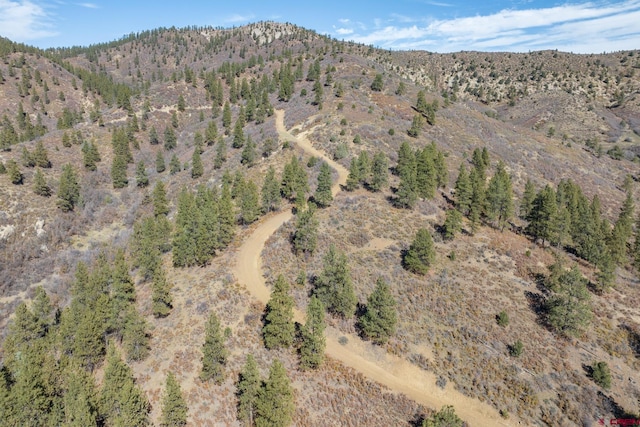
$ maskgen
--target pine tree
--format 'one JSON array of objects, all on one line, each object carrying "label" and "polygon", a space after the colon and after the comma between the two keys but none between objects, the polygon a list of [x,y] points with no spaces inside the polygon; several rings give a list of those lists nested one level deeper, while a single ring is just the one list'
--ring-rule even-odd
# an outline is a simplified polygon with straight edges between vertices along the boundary
[{"label": "pine tree", "polygon": [[347,191],[353,191],[359,188],[361,179],[360,174],[360,170],[357,158],[352,158],[350,165],[349,172],[346,183],[346,187],[345,187]]},{"label": "pine tree", "polygon": [[51,168],[51,163],[48,157],[47,149],[46,151],[41,140],[36,143],[36,146],[32,155],[34,162],[35,166],[42,168]]},{"label": "pine tree", "polygon": [[157,173],[161,173],[165,171],[166,169],[165,159],[164,156],[163,151],[159,150],[158,150],[156,154],[156,159],[155,164]]},{"label": "pine tree", "polygon": [[74,211],[73,210],[80,200],[80,189],[74,169],[70,164],[63,166],[62,173],[59,184],[58,197],[57,206],[64,212]]},{"label": "pine tree", "polygon": [[169,210],[165,187],[163,181],[157,180],[153,190],[152,196],[153,200],[153,208],[154,216],[158,217],[162,215],[166,216],[169,212]]},{"label": "pine tree", "polygon": [[261,387],[261,380],[257,365],[253,356],[251,354],[247,355],[245,364],[240,374],[237,386],[238,406],[237,404],[238,414],[238,419],[245,422],[249,426],[253,426],[255,422],[257,407],[257,403]]},{"label": "pine tree", "polygon": [[176,427],[185,426],[187,423],[187,416],[188,408],[183,396],[180,385],[172,372],[169,372],[166,377],[165,390],[162,399],[162,412],[160,424],[161,427]]},{"label": "pine tree", "polygon": [[500,161],[496,167],[496,171],[489,184],[486,195],[487,207],[487,217],[491,220],[497,221],[497,227],[503,230],[508,221],[512,216],[514,211],[513,198],[511,179],[506,169],[504,164]]},{"label": "pine tree", "polygon": [[332,244],[323,259],[323,269],[316,281],[316,286],[315,293],[329,311],[346,318],[353,316],[356,306],[357,300],[352,283],[346,255],[336,249],[335,245]]},{"label": "pine tree", "polygon": [[168,126],[166,126],[164,132],[164,148],[166,151],[170,151],[176,148],[177,146],[177,137],[172,127]]},{"label": "pine tree", "polygon": [[243,186],[240,197],[240,212],[241,222],[246,225],[256,221],[260,215],[260,200],[256,184],[251,180],[247,180]]},{"label": "pine tree", "polygon": [[372,91],[374,91],[378,92],[382,91],[384,85],[383,78],[382,74],[378,73],[375,77],[370,87]]},{"label": "pine tree", "polygon": [[464,164],[460,164],[459,173],[455,185],[456,208],[464,215],[468,213],[471,205],[472,187],[468,172]]},{"label": "pine tree", "polygon": [[634,238],[634,243],[632,251],[632,261],[634,266],[636,270],[640,272],[640,213],[639,211],[636,221],[636,228]]},{"label": "pine tree", "polygon": [[177,173],[181,171],[182,169],[181,163],[176,154],[173,154],[170,160],[170,165],[169,163],[170,170],[170,174],[172,175]]},{"label": "pine tree", "polygon": [[387,283],[380,277],[376,283],[375,289],[367,300],[366,308],[365,312],[359,321],[360,325],[365,336],[372,340],[375,344],[385,344],[395,331],[397,320],[396,302]]},{"label": "pine tree", "polygon": [[64,418],[64,426],[76,427],[97,426],[99,417],[98,396],[93,377],[81,367],[71,365],[67,369],[64,375],[65,389],[63,398]]},{"label": "pine tree", "polygon": [[326,207],[330,205],[333,200],[333,197],[331,189],[331,170],[329,166],[326,162],[322,162],[320,169],[319,175],[318,175],[316,191],[314,195],[314,200],[319,207]]},{"label": "pine tree", "polygon": [[214,122],[213,120],[208,122],[204,137],[205,142],[208,146],[212,145],[217,141],[218,137],[218,130],[215,121]]},{"label": "pine tree", "polygon": [[228,352],[224,344],[224,339],[219,320],[215,313],[211,312],[205,327],[205,339],[202,350],[203,355],[202,360],[202,369],[200,375],[200,379],[204,381],[213,380],[216,384],[220,384],[224,381],[225,375],[224,370],[227,362]]},{"label": "pine tree", "polygon": [[276,178],[275,169],[271,166],[270,166],[265,177],[263,184],[261,193],[262,203],[262,210],[266,213],[278,210],[280,202],[280,184]]},{"label": "pine tree", "polygon": [[565,335],[574,336],[579,336],[589,323],[592,316],[591,309],[589,303],[590,295],[584,279],[575,265],[571,270],[560,273],[555,287],[556,291],[548,300],[546,304],[548,313],[547,318],[550,325],[558,332]]},{"label": "pine tree", "polygon": [[146,187],[147,187],[149,183],[149,179],[147,174],[146,171],[145,165],[143,161],[139,161],[136,167],[136,185],[141,188]]},{"label": "pine tree", "polygon": [[314,215],[316,209],[314,204],[310,204],[307,209],[298,211],[296,213],[297,218],[293,238],[293,245],[297,256],[302,254],[310,256],[316,250],[317,244],[318,231],[319,223],[317,219]]},{"label": "pine tree", "polygon": [[217,144],[216,145],[216,155],[214,159],[214,168],[216,169],[220,169],[226,160],[226,144],[223,138],[220,138]]},{"label": "pine tree", "polygon": [[456,414],[453,406],[443,406],[440,411],[434,414],[429,418],[425,420],[422,425],[424,427],[463,427],[465,424]]},{"label": "pine tree", "polygon": [[125,317],[128,309],[135,301],[135,289],[134,284],[129,272],[129,266],[125,258],[124,250],[118,250],[116,253],[111,273],[110,300],[111,304],[110,325],[110,330],[121,337],[124,329]]},{"label": "pine tree", "polygon": [[459,210],[455,209],[450,209],[446,211],[446,215],[445,220],[443,226],[443,235],[446,240],[450,240],[454,238],[457,233],[461,231],[462,225],[462,215]]},{"label": "pine tree", "polygon": [[88,170],[93,171],[97,170],[97,164],[101,159],[98,150],[96,146],[93,142],[87,142],[85,141],[82,146],[83,160],[84,167]]},{"label": "pine tree", "polygon": [[23,183],[24,177],[17,164],[13,158],[7,161],[6,167],[7,173],[12,184],[17,185],[22,185]]},{"label": "pine tree", "polygon": [[403,263],[405,268],[410,271],[417,274],[423,275],[427,274],[430,268],[434,264],[436,253],[431,235],[427,229],[422,228],[417,231],[415,238],[404,257]]},{"label": "pine tree", "polygon": [[284,427],[290,425],[292,421],[292,417],[295,410],[294,392],[284,366],[280,360],[276,359],[272,364],[269,372],[269,376],[260,390],[258,398],[256,402],[256,417],[255,421],[257,427]]},{"label": "pine tree", "polygon": [[415,156],[416,160],[416,189],[419,196],[425,199],[432,199],[435,195],[435,191],[437,187],[437,179],[434,159],[436,152],[435,147],[431,146],[427,146],[422,150],[418,150]]},{"label": "pine tree", "polygon": [[257,155],[256,149],[256,145],[250,136],[247,136],[246,142],[241,153],[241,163],[247,165],[248,168],[254,165]]},{"label": "pine tree", "polygon": [[116,155],[113,160],[112,164],[111,173],[112,182],[114,189],[118,189],[126,187],[128,185],[127,170],[127,163],[125,157],[118,155]]},{"label": "pine tree", "polygon": [[130,367],[123,362],[114,347],[110,347],[107,359],[107,364],[105,368],[103,384],[100,397],[100,408],[106,419],[107,425],[116,426],[145,426],[149,424],[148,414],[149,410],[149,404],[142,390],[137,387]]},{"label": "pine tree", "polygon": [[245,142],[245,137],[243,129],[244,121],[239,117],[236,122],[234,129],[232,147],[237,149],[242,148]]},{"label": "pine tree", "polygon": [[225,135],[229,135],[231,130],[232,116],[230,105],[228,101],[226,101],[223,107],[222,119],[222,123],[225,130]]},{"label": "pine tree", "polygon": [[149,141],[150,145],[158,145],[160,142],[160,140],[156,129],[155,126],[152,126],[149,132]]},{"label": "pine tree", "polygon": [[413,116],[411,127],[407,130],[407,134],[412,137],[417,138],[419,136],[423,126],[424,126],[424,118],[420,115],[417,114]]},{"label": "pine tree", "polygon": [[519,217],[522,219],[527,219],[532,209],[534,200],[536,196],[535,187],[533,183],[530,179],[527,179],[525,185],[523,194],[520,202],[519,211]]},{"label": "pine tree", "polygon": [[37,169],[34,178],[33,189],[34,193],[40,196],[47,197],[51,196],[52,192],[43,175],[40,169]]},{"label": "pine tree", "polygon": [[137,361],[144,360],[147,356],[150,350],[147,321],[138,313],[133,303],[126,308],[124,318],[124,322],[122,336],[122,343],[128,360],[133,361]]},{"label": "pine tree", "polygon": [[192,157],[192,164],[191,175],[193,179],[195,179],[203,175],[204,169],[200,153],[200,149],[196,146],[194,149]]},{"label": "pine tree", "polygon": [[325,308],[321,301],[313,294],[308,304],[306,314],[306,321],[305,325],[301,327],[301,334],[302,340],[300,348],[300,367],[303,369],[316,369],[324,362],[324,353],[326,345],[326,340],[324,336],[325,325]]},{"label": "pine tree", "polygon": [[228,184],[223,184],[221,196],[218,203],[219,227],[219,242],[221,247],[225,247],[232,241],[235,234],[236,222],[231,192]]},{"label": "pine tree", "polygon": [[369,189],[375,192],[380,191],[386,186],[388,185],[388,165],[387,156],[383,152],[379,152],[374,155],[372,169],[372,178],[369,187]]},{"label": "pine tree", "polygon": [[154,271],[152,285],[152,312],[155,317],[164,317],[168,316],[172,308],[172,298],[170,294],[171,285],[168,283],[164,269],[160,264],[157,269]]},{"label": "pine tree", "polygon": [[556,235],[555,231],[557,222],[557,204],[555,191],[547,184],[536,196],[528,217],[529,223],[526,228],[527,233],[537,239],[541,239],[544,245],[545,240],[550,241],[554,239]]},{"label": "pine tree", "polygon": [[295,326],[293,320],[293,313],[294,299],[289,295],[290,285],[282,275],[279,275],[275,283],[268,303],[266,307],[265,322],[262,331],[265,345],[267,349],[284,348],[290,347],[293,343],[295,332]]}]

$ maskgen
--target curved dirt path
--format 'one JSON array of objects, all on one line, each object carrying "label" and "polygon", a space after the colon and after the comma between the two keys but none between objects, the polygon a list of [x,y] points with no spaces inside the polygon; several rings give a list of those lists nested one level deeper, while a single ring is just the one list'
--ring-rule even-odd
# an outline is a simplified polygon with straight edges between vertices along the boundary
[{"label": "curved dirt path", "polygon": [[[356,335],[344,333],[332,327],[326,327],[326,354],[360,373],[369,379],[383,385],[396,392],[404,394],[413,400],[428,407],[438,410],[445,405],[454,405],[457,414],[473,427],[480,426],[492,427],[497,425],[508,426],[514,424],[502,418],[494,408],[476,399],[470,398],[453,389],[451,384],[443,390],[435,385],[436,379],[435,375],[422,369],[399,357],[387,353],[383,350],[363,341]],[[270,289],[266,286],[262,271],[261,253],[268,238],[294,216],[289,209],[269,216],[259,224],[239,249],[233,271],[238,282],[245,285],[253,297],[266,304],[270,296]],[[332,187],[334,197],[340,190],[340,185],[346,183],[348,172],[343,166],[330,159],[322,152],[314,148],[306,136],[307,132],[303,132],[296,136],[291,135],[284,127],[284,111],[278,109],[275,114],[277,131],[281,138],[295,142],[307,153],[323,159],[338,173],[338,179]],[[304,322],[304,314],[295,309],[294,316],[296,321]],[[345,345],[339,343],[339,338],[348,339]]]}]

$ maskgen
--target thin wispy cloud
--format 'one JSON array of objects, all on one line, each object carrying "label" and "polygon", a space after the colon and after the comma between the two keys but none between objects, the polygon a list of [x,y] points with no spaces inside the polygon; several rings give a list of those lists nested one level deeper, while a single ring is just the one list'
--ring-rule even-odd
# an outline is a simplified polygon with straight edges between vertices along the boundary
[{"label": "thin wispy cloud", "polygon": [[16,41],[26,41],[55,36],[57,33],[54,28],[51,17],[43,7],[37,4],[27,0],[20,1],[0,0],[0,35]]},{"label": "thin wispy cloud", "polygon": [[491,14],[440,20],[434,20],[424,25],[416,24],[419,20],[403,21],[394,16],[395,20],[392,25],[380,26],[369,32],[357,31],[353,28],[345,25],[342,29],[354,29],[349,35],[352,40],[385,48],[402,49],[424,49],[445,52],[464,50],[497,50],[520,51],[547,49],[557,49],[582,53],[632,49],[640,48],[640,0],[630,0],[616,4],[597,4],[593,3],[569,4],[546,8],[514,10],[504,10]]},{"label": "thin wispy cloud", "polygon": [[228,17],[224,20],[225,23],[230,24],[246,23],[254,19],[255,15],[252,14],[246,15],[235,14]]},{"label": "thin wispy cloud", "polygon": [[96,4],[92,3],[88,3],[84,2],[86,3],[78,3],[77,5],[85,8],[94,9],[99,9],[100,7]]}]

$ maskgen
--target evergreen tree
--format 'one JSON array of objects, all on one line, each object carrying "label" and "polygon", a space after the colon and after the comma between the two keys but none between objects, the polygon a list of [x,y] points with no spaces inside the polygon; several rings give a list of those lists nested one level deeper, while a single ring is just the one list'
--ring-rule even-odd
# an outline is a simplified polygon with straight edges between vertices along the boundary
[{"label": "evergreen tree", "polygon": [[632,252],[633,264],[636,270],[640,272],[640,213],[639,211],[636,221],[636,228],[634,238],[634,243]]},{"label": "evergreen tree", "polygon": [[143,391],[136,386],[132,371],[121,359],[114,347],[110,347],[107,359],[107,364],[105,368],[103,384],[100,397],[100,403],[101,413],[105,415],[107,425],[114,426],[145,426],[149,424],[148,413],[150,408]]},{"label": "evergreen tree", "polygon": [[491,220],[497,221],[497,226],[502,230],[512,216],[514,211],[513,198],[511,179],[505,168],[505,165],[500,161],[496,167],[496,171],[489,184],[486,195],[487,207],[487,217]]},{"label": "evergreen tree", "polygon": [[241,222],[246,225],[251,223],[258,219],[260,215],[260,200],[256,184],[251,180],[247,180],[243,186],[240,197],[240,214]]},{"label": "evergreen tree", "polygon": [[145,165],[143,161],[139,161],[136,167],[136,185],[139,187],[144,188],[142,187],[147,187],[149,183],[149,179],[148,176],[146,172]]},{"label": "evergreen tree", "polygon": [[346,255],[336,249],[335,245],[332,244],[323,259],[323,270],[317,278],[315,293],[329,311],[346,318],[353,316],[356,306],[357,300],[352,283]]},{"label": "evergreen tree", "polygon": [[251,137],[247,135],[246,145],[245,143],[241,155],[241,163],[247,165],[247,167],[253,166],[257,157],[256,146]]},{"label": "evergreen tree", "polygon": [[417,274],[423,275],[427,274],[435,259],[436,253],[431,235],[427,229],[422,228],[417,231],[415,238],[404,257],[403,263],[405,268],[410,271]]},{"label": "evergreen tree", "polygon": [[110,330],[114,332],[121,338],[124,329],[125,317],[128,309],[135,301],[135,291],[134,284],[129,272],[129,266],[125,258],[124,250],[118,250],[115,256],[113,268],[111,272],[110,300],[111,304],[111,313]]},{"label": "evergreen tree", "polygon": [[169,163],[170,170],[170,174],[172,175],[181,171],[182,169],[180,162],[176,154],[173,154],[170,160],[170,165]]},{"label": "evergreen tree", "polygon": [[293,320],[293,313],[294,299],[289,295],[290,285],[282,275],[279,275],[274,285],[269,301],[266,306],[265,321],[262,331],[265,345],[267,349],[273,349],[282,347],[287,348],[293,344],[295,333],[295,326]]},{"label": "evergreen tree", "polygon": [[359,322],[365,336],[372,340],[375,344],[385,344],[395,331],[397,320],[396,302],[387,283],[380,277],[376,283],[375,289],[367,300],[366,310]]},{"label": "evergreen tree", "polygon": [[274,167],[270,166],[265,177],[263,184],[261,193],[262,203],[262,210],[267,213],[269,212],[278,210],[280,202],[280,184],[276,177]]},{"label": "evergreen tree", "polygon": [[331,170],[329,166],[326,162],[322,162],[320,169],[319,175],[318,175],[316,191],[314,195],[314,201],[321,207],[326,207],[330,205],[333,200],[333,196],[331,190]]},{"label": "evergreen tree", "polygon": [[466,424],[456,415],[454,408],[451,406],[443,406],[440,411],[437,412],[423,422],[422,427],[462,427]]},{"label": "evergreen tree", "polygon": [[459,173],[455,185],[456,208],[464,215],[468,213],[471,205],[472,187],[469,175],[465,166],[461,164],[459,169]]},{"label": "evergreen tree", "polygon": [[269,373],[269,376],[260,390],[256,404],[256,417],[255,421],[257,427],[284,427],[290,425],[292,421],[292,417],[295,410],[294,395],[293,389],[287,376],[286,370],[281,361],[277,359],[272,363]]},{"label": "evergreen tree", "polygon": [[592,314],[589,302],[590,296],[585,281],[575,265],[571,270],[562,272],[558,278],[558,282],[555,286],[556,292],[547,300],[548,320],[550,325],[558,332],[565,335],[574,336],[579,336],[590,321]]},{"label": "evergreen tree", "polygon": [[221,247],[225,247],[232,241],[235,234],[236,221],[231,193],[228,183],[223,185],[221,196],[218,203],[219,221],[219,237],[218,239]]},{"label": "evergreen tree", "polygon": [[162,215],[166,216],[169,212],[168,202],[167,199],[165,187],[163,181],[157,180],[153,190],[152,196],[153,200],[154,216],[158,217]]},{"label": "evergreen tree", "polygon": [[424,124],[424,120],[422,116],[417,114],[413,116],[411,127],[407,130],[407,134],[413,138],[417,138],[419,135],[421,131]]},{"label": "evergreen tree", "polygon": [[51,196],[52,192],[43,175],[40,169],[37,169],[34,178],[34,182],[33,187],[34,193],[40,196],[47,197]]},{"label": "evergreen tree", "polygon": [[229,135],[231,130],[232,116],[230,105],[228,101],[226,101],[223,107],[222,122],[223,126],[225,130],[225,135]]},{"label": "evergreen tree", "polygon": [[528,218],[532,209],[536,195],[534,183],[528,178],[525,184],[524,191],[520,203],[519,210],[519,214],[520,218],[524,219]]},{"label": "evergreen tree", "polygon": [[96,163],[100,162],[101,160],[98,150],[96,146],[93,142],[88,142],[84,141],[82,148],[83,158],[83,162],[85,169],[92,171],[98,170]]},{"label": "evergreen tree", "polygon": [[111,173],[112,182],[114,189],[118,189],[126,187],[128,185],[127,170],[127,163],[125,157],[118,155],[116,155],[113,160],[112,164]]},{"label": "evergreen tree", "polygon": [[324,336],[325,325],[325,308],[321,301],[313,294],[308,304],[306,314],[306,321],[305,325],[301,327],[300,364],[301,369],[316,369],[324,362],[324,353],[326,345],[326,340]]},{"label": "evergreen tree", "polygon": [[207,129],[205,130],[204,141],[208,146],[212,145],[217,141],[218,137],[218,130],[215,121],[214,122],[213,120],[208,122]]},{"label": "evergreen tree", "polygon": [[419,196],[426,199],[431,199],[435,196],[435,192],[438,183],[437,180],[434,158],[437,151],[434,146],[427,146],[422,150],[418,150],[415,156],[416,162],[416,189]]},{"label": "evergreen tree", "polygon": [[220,169],[225,161],[226,161],[226,144],[223,138],[220,138],[219,141],[216,146],[216,155],[214,159],[214,168],[216,169]]},{"label": "evergreen tree", "polygon": [[384,85],[383,78],[382,74],[378,73],[375,77],[370,87],[372,91],[374,91],[378,92],[382,91]]},{"label": "evergreen tree", "polygon": [[171,285],[168,283],[164,269],[160,264],[157,269],[154,271],[152,283],[152,312],[155,317],[164,317],[168,316],[172,308],[172,298],[170,294]]},{"label": "evergreen tree", "polygon": [[156,129],[155,126],[152,126],[149,132],[149,141],[150,145],[158,145],[160,142],[160,140]]},{"label": "evergreen tree", "polygon": [[42,168],[51,168],[51,163],[48,157],[47,149],[46,151],[41,140],[36,143],[36,146],[32,155],[34,162],[35,166]]},{"label": "evergreen tree", "polygon": [[352,158],[350,165],[349,172],[346,183],[346,187],[345,187],[347,191],[353,191],[358,188],[359,188],[361,179],[360,174],[360,170],[357,158]]},{"label": "evergreen tree", "polygon": [[229,353],[224,344],[224,339],[219,320],[215,313],[211,312],[205,327],[205,339],[202,350],[203,355],[202,360],[202,369],[200,375],[200,379],[204,381],[213,380],[216,384],[220,384],[224,381],[225,375],[224,371]]},{"label": "evergreen tree", "polygon": [[417,173],[415,156],[411,156],[408,163],[401,169],[400,178],[400,182],[396,194],[396,198],[394,202],[395,206],[404,209],[411,209],[415,206],[418,197],[417,188]]},{"label": "evergreen tree", "polygon": [[177,137],[172,127],[168,126],[166,126],[164,132],[164,148],[166,151],[170,151],[176,148],[177,146]]},{"label": "evergreen tree", "polygon": [[204,169],[201,157],[199,148],[196,146],[194,149],[192,157],[192,164],[191,175],[193,179],[195,179],[203,175]]},{"label": "evergreen tree", "polygon": [[384,187],[388,185],[388,165],[387,156],[383,152],[379,152],[374,155],[372,169],[372,178],[369,187],[374,192],[381,191]]},{"label": "evergreen tree", "polygon": [[247,355],[245,364],[239,376],[239,380],[237,384],[238,410],[238,419],[245,422],[249,426],[253,426],[255,423],[257,408],[257,403],[261,387],[261,380],[257,365],[253,356],[250,354]]},{"label": "evergreen tree", "polygon": [[450,240],[454,238],[457,233],[461,231],[462,225],[462,215],[459,210],[455,209],[450,209],[446,211],[446,215],[445,220],[443,226],[443,235],[446,240]]},{"label": "evergreen tree", "polygon": [[244,121],[239,117],[236,122],[234,129],[233,140],[232,147],[237,149],[242,148],[245,142],[245,137],[243,129]]},{"label": "evergreen tree", "polygon": [[164,155],[162,151],[158,150],[156,154],[156,159],[155,164],[157,173],[161,173],[165,171],[166,167]]},{"label": "evergreen tree", "polygon": [[133,361],[137,361],[144,360],[147,356],[150,350],[149,337],[147,333],[148,327],[147,323],[143,317],[137,312],[132,302],[126,309],[124,317],[124,321],[122,337],[122,343],[128,360]]},{"label": "evergreen tree", "polygon": [[317,242],[319,222],[314,216],[316,208],[314,204],[310,204],[307,209],[295,212],[297,217],[293,240],[294,249],[297,255],[303,254],[311,256],[317,247]]},{"label": "evergreen tree", "polygon": [[63,166],[62,173],[59,184],[58,197],[57,206],[64,212],[74,211],[73,210],[80,200],[80,189],[74,169],[70,164]]},{"label": "evergreen tree", "polygon": [[527,233],[537,239],[541,239],[544,245],[545,240],[550,241],[555,238],[555,229],[557,222],[557,205],[555,192],[548,184],[536,195],[528,217],[529,223],[526,228]]},{"label": "evergreen tree", "polygon": [[17,185],[22,185],[23,183],[24,177],[17,164],[13,159],[7,160],[6,169],[7,173],[12,184]]},{"label": "evergreen tree", "polygon": [[162,412],[160,424],[161,427],[176,427],[185,426],[187,423],[187,414],[188,408],[183,396],[180,385],[171,371],[167,374],[164,394],[162,400]]},{"label": "evergreen tree", "polygon": [[65,388],[63,399],[64,417],[64,426],[77,427],[97,426],[99,418],[98,395],[93,378],[90,374],[80,367],[72,365],[67,368],[64,376]]}]

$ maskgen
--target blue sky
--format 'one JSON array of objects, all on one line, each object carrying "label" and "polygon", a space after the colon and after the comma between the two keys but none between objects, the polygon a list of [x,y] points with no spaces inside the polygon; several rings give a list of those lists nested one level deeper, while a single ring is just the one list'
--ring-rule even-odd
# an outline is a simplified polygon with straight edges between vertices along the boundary
[{"label": "blue sky", "polygon": [[199,1],[95,0],[88,2],[61,0],[0,0],[0,35],[18,41],[41,47],[84,45],[115,40],[128,33],[161,27],[206,26],[230,27],[258,21],[271,20],[293,23],[339,39],[351,40],[389,49],[427,50],[437,52],[453,52],[464,50],[528,52],[533,50],[550,49],[579,53],[597,53],[640,48],[640,0],[563,2],[523,0],[506,1],[448,0],[340,1],[332,0],[308,1],[253,1],[243,0]]}]

